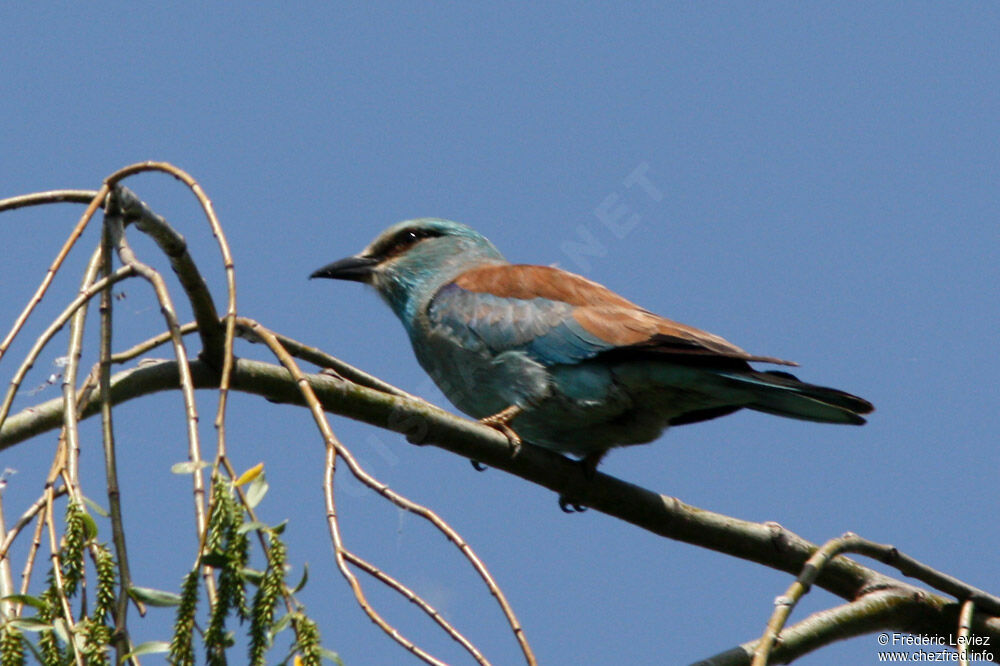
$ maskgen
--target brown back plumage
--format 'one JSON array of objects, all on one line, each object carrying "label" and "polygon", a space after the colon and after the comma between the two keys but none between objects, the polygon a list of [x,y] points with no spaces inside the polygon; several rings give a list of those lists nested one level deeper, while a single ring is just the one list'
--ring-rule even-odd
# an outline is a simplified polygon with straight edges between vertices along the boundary
[{"label": "brown back plumage", "polygon": [[485,266],[465,272],[454,281],[459,287],[471,291],[509,298],[528,300],[540,298],[563,302],[575,306],[573,318],[587,332],[616,347],[604,354],[623,358],[648,356],[669,357],[679,362],[747,369],[746,362],[753,361],[793,366],[797,363],[772,357],[752,355],[721,337],[656,315],[619,295],[600,284],[580,276],[553,267],[505,264]]}]

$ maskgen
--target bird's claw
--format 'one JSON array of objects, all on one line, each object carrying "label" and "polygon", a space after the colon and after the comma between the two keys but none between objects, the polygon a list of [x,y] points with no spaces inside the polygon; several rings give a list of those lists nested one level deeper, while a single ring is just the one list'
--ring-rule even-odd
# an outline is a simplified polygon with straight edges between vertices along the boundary
[{"label": "bird's claw", "polygon": [[581,513],[587,511],[588,507],[575,501],[568,499],[565,495],[560,495],[558,501],[560,509],[566,513]]},{"label": "bird's claw", "polygon": [[522,447],[522,438],[509,426],[509,422],[522,412],[522,408],[516,405],[512,405],[497,413],[487,417],[480,419],[480,423],[498,430],[506,436],[510,445],[512,453],[511,456],[516,458]]},{"label": "bird's claw", "polygon": [[511,428],[505,424],[492,425],[507,437],[511,450],[511,458],[515,457],[520,453],[522,446],[522,441],[519,435]]},{"label": "bird's claw", "polygon": [[[591,483],[595,479],[597,472],[597,467],[604,455],[606,454],[606,450],[602,450],[587,455],[580,459],[578,462],[584,478],[587,483]],[[569,513],[575,513],[587,511],[588,507],[578,501],[571,500],[564,495],[560,495],[559,500],[559,505],[562,511]]]},{"label": "bird's claw", "polygon": [[470,460],[471,465],[476,471],[481,472],[485,471],[489,468],[487,466],[476,460]]}]

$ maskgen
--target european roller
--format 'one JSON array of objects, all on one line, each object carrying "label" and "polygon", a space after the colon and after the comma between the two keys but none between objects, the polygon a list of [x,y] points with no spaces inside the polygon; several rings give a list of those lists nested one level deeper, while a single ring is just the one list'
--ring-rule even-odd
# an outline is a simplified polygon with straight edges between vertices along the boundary
[{"label": "european roller", "polygon": [[786,372],[755,370],[750,362],[790,366],[796,363],[749,353],[718,336],[660,317],[591,280],[554,267],[510,264],[489,240],[466,225],[441,219],[427,218],[404,221],[385,230],[363,252],[320,268],[309,277],[358,281],[372,286],[398,316],[407,331],[418,361],[456,408],[506,433],[516,452],[522,441],[581,458],[591,472],[610,448],[652,442],[668,427],[707,421],[745,408],[785,417],[824,423],[862,425],[873,404],[846,392],[806,383]]}]

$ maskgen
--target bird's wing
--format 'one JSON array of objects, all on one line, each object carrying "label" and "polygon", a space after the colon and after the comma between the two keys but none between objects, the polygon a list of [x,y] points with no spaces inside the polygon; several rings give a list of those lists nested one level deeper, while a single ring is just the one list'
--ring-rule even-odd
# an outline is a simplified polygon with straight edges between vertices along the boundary
[{"label": "bird's wing", "polygon": [[508,264],[487,266],[467,271],[439,291],[431,302],[428,313],[433,325],[446,327],[449,333],[470,344],[483,343],[496,353],[516,349],[524,351],[543,364],[572,363],[602,355],[624,358],[657,357],[683,363],[719,367],[745,367],[747,360],[795,365],[775,358],[753,356],[718,336],[658,316],[625,299],[603,286],[580,276],[550,267]]}]

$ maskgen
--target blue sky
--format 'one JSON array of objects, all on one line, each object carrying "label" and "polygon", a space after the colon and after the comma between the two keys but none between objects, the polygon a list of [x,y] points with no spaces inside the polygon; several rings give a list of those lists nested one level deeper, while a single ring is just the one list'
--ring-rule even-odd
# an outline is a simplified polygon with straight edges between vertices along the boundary
[{"label": "blue sky", "polygon": [[[984,2],[577,5],[315,4],[234,9],[227,6],[51,5],[0,9],[5,36],[0,55],[0,197],[59,187],[93,188],[120,166],[148,159],[171,161],[192,173],[212,197],[235,254],[241,312],[444,406],[445,400],[416,365],[401,326],[377,298],[357,285],[306,281],[312,269],[358,250],[387,225],[402,219],[437,215],[474,225],[515,262],[552,264],[583,273],[658,313],[712,331],[755,353],[797,360],[801,378],[862,394],[878,407],[865,428],[822,426],[748,413],[671,431],[655,444],[611,453],[601,470],[708,509],[750,520],[773,520],[816,542],[853,531],[898,548],[975,585],[997,592],[997,439],[1000,174],[1000,7]],[[382,481],[439,512],[476,548],[507,592],[543,663],[689,663],[758,636],[788,575],[657,537],[597,513],[563,516],[552,494],[494,470],[477,475],[463,459],[336,417],[336,432]],[[287,519],[294,579],[306,560],[312,575],[302,599],[321,622],[325,644],[351,664],[406,663],[407,657],[364,618],[332,563],[320,493],[322,449],[305,412],[237,395],[230,411],[231,449],[238,468],[264,461],[272,489],[261,509],[271,523]],[[126,514],[140,584],[173,588],[191,564],[194,546],[189,484],[168,470],[186,455],[178,393],[126,405],[119,418]],[[516,663],[516,647],[484,590],[445,542],[414,518],[398,513],[344,478],[341,491],[348,543],[434,601],[497,663]],[[64,205],[3,215],[0,322],[13,321],[81,211]],[[221,301],[224,282],[214,243],[189,194],[165,177],[142,176],[127,183],[185,234]],[[4,453],[0,464],[18,469],[4,500],[9,519],[36,494],[54,445],[51,435]],[[147,287],[134,281],[119,306],[115,346],[123,347],[157,331],[161,324]],[[449,662],[463,656],[415,612],[366,581],[373,599],[406,634]],[[97,234],[90,229],[28,333],[37,333],[71,296]],[[802,664],[876,663],[876,640],[866,636],[803,659]],[[88,423],[85,462],[98,496],[98,431]],[[134,631],[140,639],[164,638],[171,614],[158,613]],[[31,376],[29,388],[41,383],[66,345],[61,337]],[[793,618],[837,602],[816,590]],[[628,208],[625,226],[607,225],[601,213],[618,204]],[[202,398],[203,432],[210,438],[214,399]],[[638,168],[661,196],[626,183]],[[151,244],[134,239],[140,257],[156,257]],[[18,409],[56,392],[19,397]],[[239,354],[264,359],[262,351],[243,345]],[[0,366],[6,384],[16,352]]]}]

